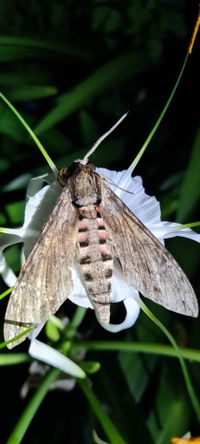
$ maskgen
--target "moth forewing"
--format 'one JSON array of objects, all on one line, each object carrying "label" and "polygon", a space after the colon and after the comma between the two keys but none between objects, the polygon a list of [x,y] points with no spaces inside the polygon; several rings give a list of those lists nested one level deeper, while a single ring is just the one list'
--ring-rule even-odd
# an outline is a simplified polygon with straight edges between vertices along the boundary
[{"label": "moth forewing", "polygon": [[[9,300],[5,316],[4,331],[4,336],[6,341],[11,339],[25,330],[29,326],[35,327],[45,322],[51,315],[57,311],[60,306],[66,299],[73,288],[70,268],[72,265],[75,252],[75,247],[77,235],[77,212],[71,201],[69,191],[66,187],[58,200],[51,215],[42,230],[23,268],[20,273]],[[11,348],[20,343],[25,339],[27,334],[20,339],[9,344],[7,348]]]},{"label": "moth forewing", "polygon": [[104,220],[106,228],[111,238],[115,254],[122,268],[124,277],[130,285],[137,289],[142,295],[167,308],[175,312],[194,317],[198,316],[198,304],[196,296],[192,287],[184,272],[170,253],[130,210],[126,206],[104,182],[102,185],[102,197],[103,201],[102,210],[102,216]]}]

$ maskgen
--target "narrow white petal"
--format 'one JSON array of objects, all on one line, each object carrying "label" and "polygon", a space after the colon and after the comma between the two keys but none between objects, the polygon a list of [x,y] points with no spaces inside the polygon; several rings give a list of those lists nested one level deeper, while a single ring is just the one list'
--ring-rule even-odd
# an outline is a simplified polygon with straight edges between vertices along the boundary
[{"label": "narrow white petal", "polygon": [[14,229],[13,228],[12,233],[3,233],[0,237],[0,252],[3,252],[4,249],[12,245],[14,245],[18,243],[23,242],[23,239],[21,233],[21,229]]},{"label": "narrow white petal", "polygon": [[76,263],[75,262],[71,268],[72,277],[73,285],[73,290],[70,294],[68,298],[70,300],[77,305],[83,307],[87,308],[91,308],[93,309],[92,305],[89,299],[84,286],[80,278],[80,274]]},{"label": "narrow white petal", "polygon": [[37,337],[44,326],[45,324],[45,322],[41,324],[31,330],[28,336],[28,338],[31,340],[29,341],[33,341]]},{"label": "narrow white petal", "polygon": [[117,303],[128,298],[132,298],[137,300],[138,291],[129,285],[127,283],[124,279],[121,267],[120,266],[117,261],[118,260],[114,260],[114,267],[113,272],[112,285],[111,302]]},{"label": "narrow white petal", "polygon": [[45,183],[49,185],[55,181],[55,176],[52,177],[52,173],[45,173],[45,174],[38,176],[32,178],[29,183],[27,189],[27,199],[31,196],[35,195],[35,194],[43,188],[44,184]]},{"label": "narrow white petal", "polygon": [[12,245],[22,242],[22,239],[19,233],[21,233],[19,229],[13,229],[11,234],[2,234],[0,237],[0,273],[4,281],[9,287],[13,287],[16,281],[16,276],[10,267],[7,265],[3,252],[6,248]]},{"label": "narrow white petal", "polygon": [[12,270],[11,269],[6,263],[4,256],[0,252],[0,273],[4,281],[8,286],[9,287],[13,287],[16,281],[16,276]]},{"label": "narrow white petal", "polygon": [[36,339],[33,339],[30,344],[28,353],[34,358],[50,365],[74,377],[81,378],[85,378],[85,372],[76,364],[68,358],[61,353],[49,346],[43,343]]},{"label": "narrow white petal", "polygon": [[103,326],[103,328],[110,332],[115,333],[116,333],[122,330],[127,329],[134,325],[139,315],[140,311],[140,307],[138,303],[131,297],[123,300],[126,310],[126,316],[123,322],[119,324],[109,324],[107,327]]},{"label": "narrow white petal", "polygon": [[36,193],[32,195],[27,193],[28,200],[27,201],[25,211],[25,215],[23,227],[27,227],[32,220],[32,218],[35,213],[41,202],[45,197],[46,193],[48,192],[49,186],[50,185],[46,185]]},{"label": "narrow white petal", "polygon": [[177,236],[182,237],[188,238],[195,241],[200,243],[200,234],[196,232],[189,228],[176,228],[181,226],[180,225],[179,223],[167,222],[161,222],[161,223],[153,225],[149,228],[156,237],[160,239],[164,238],[165,239],[175,237]]},{"label": "narrow white petal", "polygon": [[62,189],[56,181],[50,185],[46,185],[35,194],[31,194],[35,191],[35,184],[34,182],[33,191],[31,185],[29,188],[27,194],[27,202],[25,212],[25,217],[23,227],[25,231],[24,234],[24,248],[26,259],[32,249],[35,242],[38,236],[41,231],[42,227],[51,213],[55,205],[56,201],[60,194]]},{"label": "narrow white petal", "polygon": [[42,207],[43,211],[49,207],[53,207],[62,189],[59,185],[57,181],[56,182],[54,176],[54,182],[49,184],[44,185],[45,182],[48,182],[49,176],[51,177],[51,175],[45,175],[38,177],[32,179],[28,187],[26,196],[27,200],[25,212],[25,218],[24,225],[27,226],[31,220],[36,211],[42,203]]},{"label": "narrow white petal", "polygon": [[57,389],[66,391],[70,391],[75,387],[76,383],[77,382],[73,379],[60,379],[56,381],[50,386],[50,390],[54,390]]},{"label": "narrow white petal", "polygon": [[31,177],[31,174],[29,173],[25,173],[18,176],[12,180],[6,185],[4,187],[4,191],[15,191],[21,189],[26,186],[28,185],[26,184],[30,181]]},{"label": "narrow white petal", "polygon": [[16,236],[22,238],[23,236],[24,231],[22,227],[18,228],[8,228],[4,227],[6,228],[1,228],[0,234],[1,233],[7,235],[8,235],[11,236],[9,235]]},{"label": "narrow white petal", "polygon": [[134,186],[132,186],[132,179],[133,179],[131,175],[127,175],[126,170],[121,171],[117,171],[109,170],[105,168],[97,168],[96,171],[103,176],[107,177],[109,179],[108,183],[111,189],[121,198],[123,198],[123,194],[127,191],[125,190],[134,191],[130,189]]}]

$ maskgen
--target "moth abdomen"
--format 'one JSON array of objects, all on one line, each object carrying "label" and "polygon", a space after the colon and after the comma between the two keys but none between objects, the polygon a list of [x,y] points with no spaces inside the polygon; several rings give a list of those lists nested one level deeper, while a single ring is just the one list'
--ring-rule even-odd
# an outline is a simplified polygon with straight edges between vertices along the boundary
[{"label": "moth abdomen", "polygon": [[79,263],[80,265],[89,264],[91,263],[91,257],[89,255],[85,255],[83,256],[79,259]]},{"label": "moth abdomen", "polygon": [[110,268],[108,267],[105,272],[105,277],[108,278],[112,278],[112,275],[113,271],[111,267]]},{"label": "moth abdomen", "polygon": [[86,226],[81,227],[80,225],[79,229],[79,233],[86,233],[88,230],[87,226]]},{"label": "moth abdomen", "polygon": [[[96,282],[98,281],[94,278],[93,280],[91,279],[87,285],[88,290],[94,301],[95,301],[95,298],[98,298],[98,300],[96,300],[96,302],[100,301],[100,302],[105,300],[107,294],[108,296],[110,295],[111,287],[111,283],[110,279],[105,278],[100,281]],[[110,301],[106,299],[107,303],[108,302]]]},{"label": "moth abdomen", "polygon": [[111,254],[106,252],[101,252],[102,261],[105,262],[112,261],[113,258]]},{"label": "moth abdomen", "polygon": [[89,241],[87,240],[81,240],[83,241],[79,241],[79,244],[81,248],[86,247],[90,246],[89,245]]},{"label": "moth abdomen", "polygon": [[104,222],[98,209],[94,206],[88,205],[90,206],[78,209],[83,217],[79,217],[77,241],[77,259],[81,276],[89,298],[93,306],[100,321],[104,325],[108,325],[110,317],[111,287],[111,283],[113,270],[113,259],[111,251],[110,242],[105,226]]},{"label": "moth abdomen", "polygon": [[84,272],[83,276],[85,281],[88,282],[94,281],[93,280],[93,276],[90,274],[92,273]]}]

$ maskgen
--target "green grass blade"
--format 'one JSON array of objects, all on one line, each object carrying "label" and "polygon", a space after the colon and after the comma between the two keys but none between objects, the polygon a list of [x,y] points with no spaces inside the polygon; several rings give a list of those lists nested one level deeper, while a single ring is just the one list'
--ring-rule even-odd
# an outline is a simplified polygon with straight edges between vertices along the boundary
[{"label": "green grass blade", "polygon": [[0,300],[7,296],[8,295],[12,292],[13,288],[10,288],[8,289],[1,294],[0,296]]},{"label": "green grass blade", "polygon": [[57,169],[55,165],[45,149],[35,134],[17,110],[4,95],[0,92],[0,97],[4,102],[16,116],[21,123],[29,134],[41,152],[47,162],[52,170],[55,174],[57,177]]},{"label": "green grass blade", "polygon": [[177,79],[170,95],[164,107],[155,124],[149,135],[145,141],[141,149],[140,150],[132,163],[129,168],[128,171],[132,172],[140,160],[149,144],[154,136],[164,117],[173,99],[185,69],[186,63],[187,63],[189,54],[187,54],[184,61]]},{"label": "green grass blade", "polygon": [[27,405],[19,420],[13,430],[6,444],[20,444],[28,428],[38,409],[47,393],[50,386],[57,378],[60,372],[60,371],[56,369],[52,369],[47,374],[37,390],[34,394],[32,398]]},{"label": "green grass blade", "polygon": [[26,329],[21,333],[15,336],[7,341],[5,341],[1,343],[0,344],[0,349],[4,348],[9,344],[13,342],[18,340],[19,339],[23,338],[23,336],[26,336],[31,330],[32,332],[33,327],[32,326]]},{"label": "green grass blade", "polygon": [[[177,358],[177,351],[172,346],[163,344],[154,343],[150,343],[126,341],[83,341],[80,343],[73,343],[73,350],[78,351],[90,351],[94,350],[103,351],[110,351],[131,352],[149,354]],[[200,363],[200,351],[196,349],[191,349],[180,347],[181,353],[184,359]]]},{"label": "green grass blade", "polygon": [[156,325],[160,328],[171,343],[175,350],[176,350],[177,356],[179,360],[183,375],[188,393],[190,400],[196,414],[198,420],[200,423],[200,405],[191,381],[189,373],[186,366],[184,358],[178,345],[173,337],[166,327],[164,326],[160,320],[156,318],[156,317],[148,308],[144,303],[142,300],[140,303],[141,308],[145,313],[154,323]]},{"label": "green grass blade", "polygon": [[87,382],[88,381],[78,381],[79,384],[81,388],[89,402],[91,408],[94,413],[98,419],[101,425],[109,440],[110,444],[127,444],[125,440],[124,440],[115,426],[108,416],[104,411],[100,403],[89,386]]}]

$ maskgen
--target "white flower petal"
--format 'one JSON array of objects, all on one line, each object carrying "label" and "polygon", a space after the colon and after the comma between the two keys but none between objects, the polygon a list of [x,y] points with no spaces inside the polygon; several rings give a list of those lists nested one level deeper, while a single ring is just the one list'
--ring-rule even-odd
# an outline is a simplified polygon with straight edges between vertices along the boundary
[{"label": "white flower petal", "polygon": [[108,185],[115,193],[136,216],[146,225],[160,222],[161,218],[160,205],[156,198],[154,196],[150,196],[146,194],[143,186],[141,177],[137,176],[133,177],[126,171],[122,171],[118,172],[100,168],[97,168],[97,172],[108,178]]},{"label": "white flower petal", "polygon": [[76,385],[76,381],[73,379],[60,379],[56,381],[50,386],[50,390],[54,390],[57,389],[67,391],[71,391],[75,386]]},{"label": "white flower petal", "polygon": [[102,326],[108,331],[114,333],[116,333],[122,330],[130,328],[136,321],[139,315],[140,311],[140,307],[138,303],[131,297],[123,300],[126,310],[126,316],[123,322],[119,324],[110,324],[107,326]]},{"label": "white flower petal", "polygon": [[109,170],[105,168],[96,168],[97,173],[98,173],[108,178],[108,183],[111,189],[112,189],[121,199],[125,191],[127,190],[131,191],[132,181],[132,177],[129,173],[129,175],[126,174],[126,170],[120,171]]},{"label": "white flower petal", "polygon": [[189,228],[176,228],[181,226],[182,225],[178,223],[168,222],[162,222],[159,224],[151,226],[151,230],[156,237],[161,238],[166,238],[164,239],[175,237],[177,236],[182,237],[188,238],[197,242],[200,243],[200,233],[196,233],[196,232]]},{"label": "white flower petal", "polygon": [[16,276],[13,272],[12,270],[6,263],[4,256],[0,252],[0,273],[4,281],[8,286],[9,287],[13,287],[16,281]]},{"label": "white flower petal", "polygon": [[27,190],[26,196],[27,200],[25,212],[25,220],[24,225],[27,226],[30,221],[40,205],[42,204],[43,209],[44,202],[46,199],[46,207],[50,207],[55,204],[55,202],[59,195],[62,189],[57,182],[54,176],[54,181],[44,185],[46,183],[51,179],[51,175],[43,175],[45,176],[40,176],[32,179]]},{"label": "white flower petal", "polygon": [[1,234],[0,239],[0,250],[1,252],[6,248],[9,246],[19,243],[23,241],[21,234],[21,229],[14,229],[13,228],[12,233],[5,233]]},{"label": "white flower petal", "polygon": [[[32,249],[36,239],[41,231],[42,227],[51,213],[60,194],[62,189],[55,180],[51,185],[46,185],[35,194],[32,194],[33,191],[31,186],[28,190],[27,196],[28,200],[26,205],[25,214],[25,218],[24,222],[23,227],[25,231],[24,236],[24,247],[25,257],[27,257]],[[34,183],[33,189],[35,190],[35,185],[38,185]],[[41,183],[39,177],[39,184]],[[31,187],[31,193],[29,192]]]},{"label": "white flower petal", "polygon": [[33,341],[39,334],[43,327],[45,323],[45,322],[43,323],[39,325],[38,325],[30,331],[28,337],[31,340],[29,341]]},{"label": "white flower petal", "polygon": [[22,227],[18,228],[2,228],[1,231],[2,234],[10,236],[16,236],[20,238],[20,240],[23,236],[24,231]]},{"label": "white flower petal", "polygon": [[70,294],[68,298],[70,300],[74,303],[82,307],[89,308],[93,308],[91,303],[89,299],[84,286],[80,278],[80,274],[78,270],[77,264],[74,262],[73,266],[71,269],[73,286],[73,290]]},{"label": "white flower petal", "polygon": [[39,206],[41,202],[45,196],[50,186],[49,185],[45,185],[43,188],[38,191],[33,195],[28,195],[28,199],[26,204],[25,213],[24,222],[23,226],[26,228],[32,220],[33,217]]},{"label": "white flower petal", "polygon": [[[111,302],[116,303],[121,301],[129,297],[136,298],[138,293],[134,288],[127,284],[123,277],[122,269],[121,268],[117,261],[114,261],[114,265],[112,283]],[[74,262],[72,269],[71,267],[73,286],[73,290],[70,294],[68,298],[70,300],[74,303],[80,306],[87,308],[93,308],[92,304],[90,301],[85,288],[81,280],[80,273],[77,264]]]},{"label": "white flower petal", "polygon": [[2,234],[0,237],[0,273],[6,284],[10,287],[11,287],[15,284],[16,280],[16,276],[12,270],[7,264],[3,255],[3,251],[8,247],[14,244],[16,244],[22,242],[22,240],[20,236],[19,235],[19,231],[18,229],[14,230],[13,228],[13,234]]},{"label": "white flower petal", "polygon": [[137,290],[132,287],[129,285],[127,283],[124,279],[121,267],[120,266],[117,261],[114,261],[114,267],[113,272],[112,285],[111,302],[115,302],[113,303],[119,302],[128,298],[132,298],[137,300],[137,296],[138,294]]},{"label": "white flower petal", "polygon": [[36,339],[33,339],[30,344],[28,353],[29,353],[31,357],[46,363],[74,377],[81,378],[85,378],[85,372],[76,364],[68,358],[61,353],[49,346],[43,343]]}]

